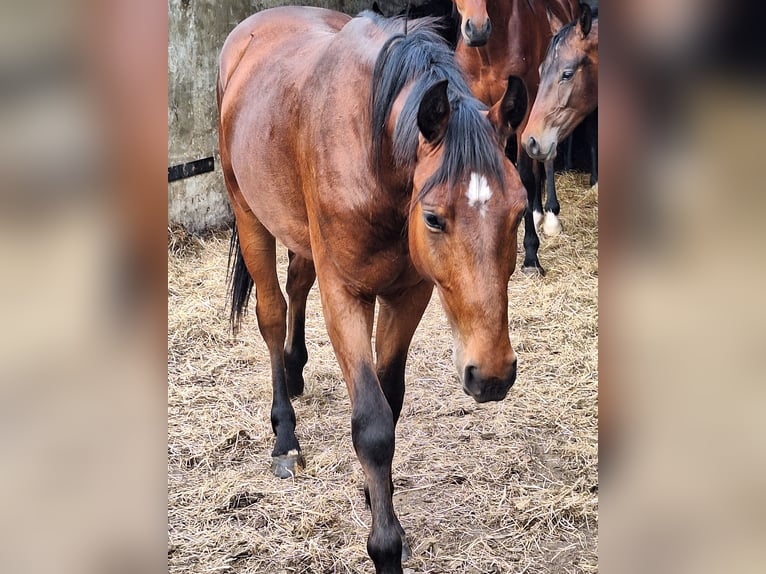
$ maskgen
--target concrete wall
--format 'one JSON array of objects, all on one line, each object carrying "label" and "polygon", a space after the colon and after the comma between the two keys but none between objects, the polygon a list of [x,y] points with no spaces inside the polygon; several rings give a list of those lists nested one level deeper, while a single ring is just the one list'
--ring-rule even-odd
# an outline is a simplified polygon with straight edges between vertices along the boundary
[{"label": "concrete wall", "polygon": [[[215,87],[218,54],[227,35],[239,22],[256,11],[280,5],[298,3],[285,0],[168,0],[169,31],[168,62],[169,87],[168,92],[168,165],[172,166],[215,155],[215,171],[190,177],[168,184],[168,210],[169,224],[182,226],[192,233],[229,225],[232,218],[220,169],[217,141]],[[307,0],[299,4],[327,7],[353,14],[372,6],[372,0]],[[406,5],[402,0],[378,0],[379,5],[388,13],[396,12],[398,5]]]}]

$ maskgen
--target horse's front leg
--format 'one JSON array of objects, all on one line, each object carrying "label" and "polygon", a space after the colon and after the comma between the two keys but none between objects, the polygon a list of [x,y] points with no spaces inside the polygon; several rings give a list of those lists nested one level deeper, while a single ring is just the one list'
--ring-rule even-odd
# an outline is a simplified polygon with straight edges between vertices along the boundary
[{"label": "horse's front leg", "polygon": [[526,274],[534,274],[545,275],[545,271],[538,259],[538,253],[540,242],[536,228],[542,220],[540,190],[536,181],[531,158],[522,150],[519,154],[518,171],[523,184],[527,192],[527,208],[525,212],[525,228],[524,241],[525,255],[522,272]]},{"label": "horse's front leg", "polygon": [[374,298],[363,298],[352,295],[343,283],[319,275],[323,312],[329,335],[346,382],[352,406],[351,428],[353,445],[364,472],[368,488],[372,519],[371,529],[367,541],[367,551],[374,563],[377,574],[401,574],[402,541],[399,524],[394,512],[390,476],[395,444],[395,426],[393,413],[376,374],[372,358],[371,339],[374,309]]},{"label": "horse's front leg", "polygon": [[558,217],[560,210],[560,205],[557,199],[555,181],[554,160],[548,160],[544,162],[546,186],[546,191],[545,214],[543,224],[543,232],[549,237],[558,235],[562,232],[562,227]]},{"label": "horse's front leg", "polygon": [[[408,351],[413,335],[430,300],[434,285],[427,282],[422,282],[417,285],[378,297],[380,303],[376,334],[376,371],[381,387],[391,409],[395,427],[402,408],[405,389],[405,370]],[[402,539],[402,563],[410,558],[410,550],[404,530],[395,515],[397,529]],[[365,484],[365,491],[369,505],[369,490]],[[393,495],[393,482],[390,474],[391,491]]]},{"label": "horse's front leg", "polygon": [[589,182],[591,186],[595,185],[598,181],[598,108],[586,118],[586,129],[591,161],[591,174]]}]

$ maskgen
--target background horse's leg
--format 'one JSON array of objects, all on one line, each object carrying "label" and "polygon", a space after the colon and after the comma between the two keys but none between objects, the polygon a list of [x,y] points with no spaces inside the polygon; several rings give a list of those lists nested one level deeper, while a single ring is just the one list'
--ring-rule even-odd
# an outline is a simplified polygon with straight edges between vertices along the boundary
[{"label": "background horse's leg", "polygon": [[572,171],[574,168],[573,158],[574,138],[574,132],[565,139],[564,145],[565,151],[563,169],[565,171]]},{"label": "background horse's leg", "polygon": [[371,530],[367,540],[367,550],[375,565],[376,574],[401,574],[402,540],[393,507],[390,475],[395,443],[394,416],[373,367],[371,341],[374,307],[374,300],[353,296],[342,281],[322,274],[322,264],[320,258],[315,258],[318,270],[323,312],[329,336],[346,382],[352,406],[351,428],[353,445],[365,475],[372,518]]},{"label": "background horse's leg", "polygon": [[305,318],[306,300],[316,277],[314,266],[312,261],[288,251],[289,262],[286,287],[288,298],[288,311],[287,340],[284,351],[284,358],[286,374],[286,382],[288,393],[292,398],[303,393],[304,388],[303,369],[307,362],[308,356],[305,341]]},{"label": "background horse's leg", "polygon": [[[413,335],[430,300],[433,289],[433,284],[425,282],[391,296],[379,296],[380,307],[376,333],[376,371],[382,389],[392,411],[394,426],[396,426],[402,407],[405,389],[405,369],[408,351]],[[395,515],[397,529],[402,539],[402,563],[411,557],[404,530]],[[393,481],[389,473],[390,488],[393,496]],[[365,492],[369,506],[369,490],[365,484]]]},{"label": "background horse's leg", "polygon": [[525,274],[537,274],[544,275],[545,272],[539,261],[537,254],[540,243],[536,228],[538,218],[542,218],[542,214],[534,211],[536,205],[540,203],[539,195],[540,191],[536,183],[532,167],[532,159],[522,150],[519,155],[518,171],[527,193],[527,208],[525,212],[525,230],[524,239],[525,257],[522,270]]},{"label": "background horse's leg", "polygon": [[544,162],[545,171],[546,189],[545,215],[543,225],[543,232],[549,236],[554,236],[561,233],[562,227],[559,221],[558,216],[560,212],[560,206],[557,198],[556,191],[554,173],[554,160],[549,160]]},{"label": "background horse's leg", "polygon": [[586,124],[587,136],[591,158],[591,168],[590,185],[593,186],[598,182],[598,108],[586,118]]},{"label": "background horse's leg", "polygon": [[257,219],[252,213],[235,207],[241,252],[248,270],[254,281],[256,293],[256,312],[259,328],[269,351],[272,370],[272,398],[271,421],[276,440],[272,455],[272,470],[277,477],[284,478],[293,476],[305,465],[295,433],[296,418],[287,390],[284,357],[284,347],[286,335],[286,314],[287,306],[278,281],[276,266],[276,254],[275,239]]}]

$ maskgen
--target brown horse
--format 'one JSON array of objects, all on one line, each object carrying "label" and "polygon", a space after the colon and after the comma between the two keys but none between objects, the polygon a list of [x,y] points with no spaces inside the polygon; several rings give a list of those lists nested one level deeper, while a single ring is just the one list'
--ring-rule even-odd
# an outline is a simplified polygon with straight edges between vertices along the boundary
[{"label": "brown horse", "polygon": [[[454,335],[455,363],[464,391],[479,402],[503,400],[515,380],[517,360],[509,339],[507,285],[514,268],[515,237],[525,206],[524,188],[512,164],[504,156],[498,133],[516,129],[526,113],[526,93],[519,80],[511,80],[500,104],[489,110],[472,96],[447,44],[433,32],[433,19],[410,22],[406,36],[402,19],[387,20],[369,11],[355,18],[323,9],[288,7],[263,11],[242,22],[227,39],[220,58],[218,87],[220,151],[225,180],[236,219],[232,248],[232,320],[235,328],[243,317],[251,289],[255,285],[257,322],[271,357],[273,397],[271,420],[276,437],[271,469],[280,477],[291,476],[304,465],[289,396],[303,392],[302,371],[308,357],[303,333],[306,296],[317,277],[327,330],[344,377],[352,404],[351,439],[365,475],[373,522],[366,546],[378,573],[402,573],[401,560],[409,554],[403,530],[393,509],[391,469],[396,425],[403,403],[405,362],[411,338],[436,286]],[[287,306],[277,279],[275,239],[288,247]],[[379,306],[374,356],[371,341],[376,300]]]},{"label": "brown horse", "polygon": [[[597,152],[593,130],[597,130],[597,113],[589,118],[598,105],[598,19],[594,17],[589,5],[581,3],[579,18],[566,25],[553,17],[552,23],[556,32],[550,44],[540,70],[541,79],[539,90],[521,138],[522,144],[529,155],[537,160],[552,163],[556,156],[558,144],[571,134],[582,121],[588,118],[587,128],[590,133],[592,165],[591,182],[595,181],[597,170]],[[547,200],[543,226],[544,230],[560,228],[557,211],[552,211]]]},{"label": "brown horse", "polygon": [[521,138],[523,145],[531,157],[543,161],[555,159],[558,143],[567,137],[598,105],[598,21],[587,4],[581,4],[580,18],[565,25],[558,21],[559,29],[550,44],[545,59],[540,67],[541,77],[539,90]]},{"label": "brown horse", "polygon": [[[540,80],[538,67],[543,60],[549,43],[553,35],[552,21],[570,21],[577,16],[579,8],[576,0],[453,0],[460,17],[461,36],[456,49],[457,60],[466,74],[472,92],[487,105],[492,106],[502,97],[509,76],[518,76],[523,80],[529,93],[529,102],[534,101]],[[536,229],[542,221],[542,196],[540,186],[539,169],[523,149],[517,135],[517,166],[528,195],[529,209],[525,218],[525,257],[522,271],[529,273],[546,273],[538,260],[539,239]],[[555,198],[552,161],[545,166],[549,198]],[[556,201],[555,212],[560,211]]]}]

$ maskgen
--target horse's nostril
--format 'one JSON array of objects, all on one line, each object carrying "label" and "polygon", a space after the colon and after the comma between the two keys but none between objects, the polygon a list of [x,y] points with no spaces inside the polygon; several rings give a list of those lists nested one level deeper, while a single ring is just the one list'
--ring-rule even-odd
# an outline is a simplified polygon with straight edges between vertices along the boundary
[{"label": "horse's nostril", "polygon": [[536,140],[533,136],[528,137],[527,146],[528,151],[532,154],[536,154],[539,150],[539,146]]},{"label": "horse's nostril", "polygon": [[465,26],[466,32],[469,32],[469,34],[472,30],[472,26],[470,18],[465,21]]},{"label": "horse's nostril", "polygon": [[464,376],[464,386],[469,387],[475,382],[478,377],[478,368],[475,366],[470,364],[465,367]]}]

